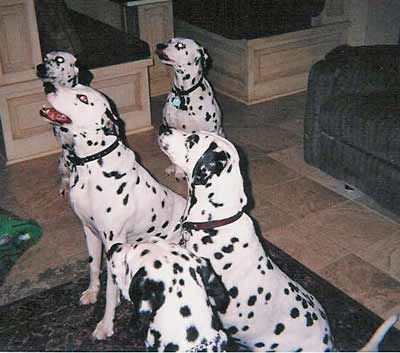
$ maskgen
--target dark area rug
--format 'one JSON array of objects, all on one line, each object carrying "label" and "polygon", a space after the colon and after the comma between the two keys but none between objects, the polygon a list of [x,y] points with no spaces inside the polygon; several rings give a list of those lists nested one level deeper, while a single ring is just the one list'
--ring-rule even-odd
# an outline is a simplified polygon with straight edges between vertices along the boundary
[{"label": "dark area rug", "polygon": [[[92,341],[91,333],[102,316],[105,302],[104,280],[105,276],[101,279],[103,283],[98,304],[88,306],[79,306],[79,295],[86,287],[88,283],[88,278],[86,278],[44,291],[10,304],[0,307],[0,351],[144,351],[143,341],[133,339],[132,328],[130,323],[132,305],[125,301],[118,307],[115,322],[115,336],[104,341]],[[267,241],[263,241],[265,246],[278,264],[294,279],[298,281],[315,295],[321,302],[328,314],[338,350],[343,351],[356,351],[362,347],[382,321],[379,317],[312,272]],[[381,345],[381,351],[400,351],[400,332],[392,328],[386,336]]]}]

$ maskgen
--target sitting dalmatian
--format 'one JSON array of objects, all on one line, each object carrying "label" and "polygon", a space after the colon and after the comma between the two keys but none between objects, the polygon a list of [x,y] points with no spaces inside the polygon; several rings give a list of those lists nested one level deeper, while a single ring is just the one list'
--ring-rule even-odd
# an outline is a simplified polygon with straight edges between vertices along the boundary
[{"label": "sitting dalmatian", "polygon": [[[221,112],[213,93],[212,87],[205,77],[205,71],[208,64],[209,58],[203,47],[199,46],[196,42],[190,39],[180,38],[173,38],[166,44],[157,44],[156,53],[164,64],[173,66],[174,70],[174,81],[172,90],[168,95],[166,103],[163,110],[163,124],[176,128],[186,132],[205,131],[216,133],[222,136],[225,136],[221,121]],[[166,169],[166,174],[174,174],[177,179],[183,178],[184,174],[175,164]]]},{"label": "sitting dalmatian", "polygon": [[[93,75],[88,70],[80,68],[79,67],[76,57],[70,53],[62,51],[53,51],[46,54],[42,63],[36,66],[36,71],[37,77],[43,81],[46,94],[50,92],[53,84],[58,84],[67,87],[76,87],[78,84],[89,85],[93,77]],[[60,195],[64,196],[68,188],[71,164],[67,157],[69,152],[72,148],[72,137],[68,130],[68,128],[54,125],[53,128],[53,132],[59,145],[60,145],[62,149],[59,160],[58,167],[61,178],[61,185],[59,191]]]},{"label": "sitting dalmatian", "polygon": [[[90,286],[82,295],[80,299],[81,304],[90,304],[96,302],[100,284],[99,279],[102,245],[106,246],[115,242],[130,243],[139,242],[151,238],[156,239],[163,238],[173,242],[179,239],[180,218],[183,213],[186,202],[183,198],[157,182],[136,160],[134,152],[122,143],[120,137],[115,131],[116,119],[105,96],[92,88],[80,85],[71,88],[55,85],[46,98],[53,108],[42,108],[41,114],[50,124],[68,128],[73,138],[71,159],[73,166],[69,180],[69,195],[72,208],[82,222],[88,248],[90,267]],[[118,298],[118,290],[111,278],[110,265],[108,261],[107,266],[108,270],[105,314],[93,333],[95,338],[104,339],[113,334],[113,320]]]},{"label": "sitting dalmatian", "polygon": [[[220,276],[231,297],[230,303],[225,314],[220,316],[227,333],[235,337],[252,349],[258,351],[330,351],[334,349],[334,344],[326,313],[316,298],[282,271],[265,252],[256,234],[252,220],[243,210],[247,200],[243,187],[243,181],[239,165],[239,156],[233,144],[218,135],[204,132],[190,134],[168,127],[160,126],[159,144],[164,153],[186,173],[188,182],[188,203],[182,221],[183,245],[198,256],[208,258],[216,273]],[[386,332],[396,321],[398,317],[391,317],[363,349],[368,350],[377,350],[380,341]]]},{"label": "sitting dalmatian", "polygon": [[182,247],[161,240],[156,243],[142,243],[133,245],[117,243],[113,244],[107,254],[113,276],[123,296],[134,303],[137,338],[145,337],[145,346],[148,351],[224,351],[227,347],[228,341],[217,312],[225,312],[229,299],[228,293],[218,277],[212,271],[207,260],[198,257]]}]

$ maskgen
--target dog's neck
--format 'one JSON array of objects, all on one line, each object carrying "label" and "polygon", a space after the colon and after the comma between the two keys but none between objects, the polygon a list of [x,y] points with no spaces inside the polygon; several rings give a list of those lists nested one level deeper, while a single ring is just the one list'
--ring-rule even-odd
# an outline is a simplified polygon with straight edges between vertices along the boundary
[{"label": "dog's neck", "polygon": [[247,199],[242,188],[232,189],[227,185],[213,188],[208,188],[203,185],[196,185],[190,184],[188,187],[188,200],[184,215],[182,220],[185,222],[206,222],[225,219],[233,216],[239,213],[247,203]]},{"label": "dog's neck", "polygon": [[200,65],[185,65],[187,66],[175,67],[174,80],[174,86],[181,91],[185,91],[189,90],[199,82],[202,78],[202,69]]},{"label": "dog's neck", "polygon": [[99,129],[96,134],[92,131],[88,132],[86,131],[74,132],[73,139],[73,149],[76,156],[80,158],[84,158],[90,156],[100,153],[108,148],[114,144],[118,137],[114,135],[106,135]]}]

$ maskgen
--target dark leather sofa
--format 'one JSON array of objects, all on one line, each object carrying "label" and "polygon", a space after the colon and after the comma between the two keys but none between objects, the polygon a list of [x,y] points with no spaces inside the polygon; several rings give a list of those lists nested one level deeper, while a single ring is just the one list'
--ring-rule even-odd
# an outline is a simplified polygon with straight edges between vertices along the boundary
[{"label": "dark leather sofa", "polygon": [[325,59],[314,64],[309,75],[308,92],[304,125],[304,157],[306,162],[358,189],[371,197],[382,206],[399,215],[400,211],[400,46],[370,46],[358,47],[342,46],[327,54]]}]

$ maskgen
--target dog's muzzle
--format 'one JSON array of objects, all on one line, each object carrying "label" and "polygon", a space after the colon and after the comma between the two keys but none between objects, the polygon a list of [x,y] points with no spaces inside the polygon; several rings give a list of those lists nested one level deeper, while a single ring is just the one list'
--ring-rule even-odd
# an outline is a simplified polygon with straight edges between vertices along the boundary
[{"label": "dog's muzzle", "polygon": [[166,55],[164,51],[167,47],[167,45],[160,43],[156,45],[156,49],[155,52],[160,59],[161,60],[167,61],[171,61],[169,57]]},{"label": "dog's muzzle", "polygon": [[42,79],[47,78],[47,70],[45,64],[44,65],[43,63],[36,66],[36,73],[37,77],[41,78]]},{"label": "dog's muzzle", "polygon": [[42,107],[40,111],[40,115],[50,122],[59,125],[68,124],[72,123],[71,119],[67,116],[59,112],[55,109],[54,108]]}]

